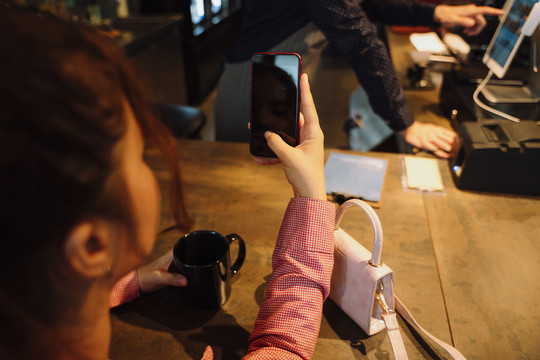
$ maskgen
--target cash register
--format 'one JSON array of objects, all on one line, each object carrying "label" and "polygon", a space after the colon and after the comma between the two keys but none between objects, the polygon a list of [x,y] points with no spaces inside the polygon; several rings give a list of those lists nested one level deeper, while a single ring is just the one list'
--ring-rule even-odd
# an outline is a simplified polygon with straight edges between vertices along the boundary
[{"label": "cash register", "polygon": [[462,144],[457,156],[450,160],[450,165],[452,176],[458,189],[540,196],[540,122],[536,121],[504,122],[491,120],[486,120],[482,122],[466,122],[461,125],[458,131]]},{"label": "cash register", "polygon": [[[491,41],[482,59],[488,71],[486,77],[469,92],[465,92],[473,104],[472,116],[463,118],[461,109],[453,109],[449,116],[460,137],[462,145],[456,157],[449,161],[451,172],[456,185],[459,189],[529,195],[540,195],[540,103],[540,57],[540,35],[537,29],[540,21],[540,3],[535,0],[508,0],[505,5],[505,12]],[[532,36],[530,44],[530,61],[527,79],[522,83],[489,83],[493,74],[503,80],[519,47],[525,36]],[[443,85],[441,97],[446,96]],[[446,105],[452,96],[446,98]],[[444,102],[440,101],[444,111]]]}]

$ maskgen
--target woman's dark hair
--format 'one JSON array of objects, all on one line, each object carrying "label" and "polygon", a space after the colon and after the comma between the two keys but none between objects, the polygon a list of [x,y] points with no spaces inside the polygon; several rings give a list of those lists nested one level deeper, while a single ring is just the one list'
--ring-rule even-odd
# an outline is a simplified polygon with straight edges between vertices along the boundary
[{"label": "woman's dark hair", "polygon": [[31,353],[32,328],[46,329],[69,310],[69,296],[86,296],[65,287],[62,276],[65,260],[62,252],[64,240],[71,229],[85,216],[98,216],[120,222],[133,230],[133,220],[123,179],[116,171],[119,159],[113,150],[126,130],[124,110],[125,101],[131,106],[144,135],[162,151],[168,161],[172,175],[171,193],[174,216],[180,229],[187,230],[191,224],[182,201],[179,170],[174,140],[160,121],[152,116],[134,71],[123,51],[111,38],[95,28],[66,21],[32,11],[5,5],[0,2],[0,282],[0,358],[10,358],[9,349],[17,349],[19,353],[26,349]]}]

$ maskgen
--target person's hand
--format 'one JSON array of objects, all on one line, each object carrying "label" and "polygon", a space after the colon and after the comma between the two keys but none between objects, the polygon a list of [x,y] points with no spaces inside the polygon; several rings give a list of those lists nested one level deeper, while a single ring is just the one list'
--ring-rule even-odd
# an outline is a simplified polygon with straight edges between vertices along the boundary
[{"label": "person's hand", "polygon": [[279,159],[271,158],[255,157],[254,161],[261,165],[270,165],[278,163],[282,164],[287,178],[293,189],[293,192],[296,197],[306,197],[315,198],[323,200],[327,200],[324,178],[324,138],[323,133],[320,127],[318,117],[310,90],[307,74],[303,74],[300,80],[301,105],[300,124],[300,132],[299,145],[292,147],[285,142],[278,134],[268,131],[265,134],[266,139],[269,146],[274,152]]},{"label": "person's hand", "polygon": [[137,269],[138,282],[141,293],[146,293],[158,290],[168,285],[175,286],[183,286],[187,285],[187,279],[182,275],[175,273],[169,273],[168,269],[173,260],[173,256],[172,249],[152,262]]},{"label": "person's hand", "polygon": [[441,158],[449,158],[457,146],[457,142],[456,133],[452,131],[437,125],[417,122],[415,122],[406,129],[399,132],[406,142],[416,147],[431,151],[437,156]]},{"label": "person's hand", "polygon": [[439,5],[435,7],[434,14],[434,20],[441,23],[443,27],[448,28],[456,26],[460,26],[464,27],[464,33],[470,36],[478,35],[486,25],[486,21],[483,15],[496,16],[504,14],[504,10],[486,6],[478,6],[470,4],[471,5],[450,6],[452,5]]}]

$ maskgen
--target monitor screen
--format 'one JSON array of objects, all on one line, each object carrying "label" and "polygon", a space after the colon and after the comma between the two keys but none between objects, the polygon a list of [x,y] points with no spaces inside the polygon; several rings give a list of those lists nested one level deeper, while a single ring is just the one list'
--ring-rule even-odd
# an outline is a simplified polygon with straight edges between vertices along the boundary
[{"label": "monitor screen", "polygon": [[505,6],[505,12],[482,60],[486,65],[497,77],[502,78],[510,65],[514,56],[518,49],[522,40],[521,30],[533,6],[539,0],[508,0]]}]

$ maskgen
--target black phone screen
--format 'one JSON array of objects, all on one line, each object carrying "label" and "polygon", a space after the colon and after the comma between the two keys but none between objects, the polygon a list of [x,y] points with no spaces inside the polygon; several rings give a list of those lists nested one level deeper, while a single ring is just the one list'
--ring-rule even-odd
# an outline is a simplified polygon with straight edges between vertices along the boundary
[{"label": "black phone screen", "polygon": [[280,135],[285,142],[292,146],[296,146],[298,139],[299,93],[299,81],[301,69],[301,59],[298,54],[290,53],[255,53],[251,61],[251,121],[250,126],[251,132],[250,151],[254,156],[275,157],[274,153],[267,145],[264,135],[265,131],[271,131]]}]

